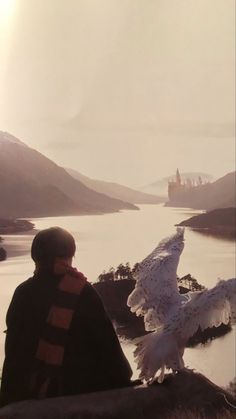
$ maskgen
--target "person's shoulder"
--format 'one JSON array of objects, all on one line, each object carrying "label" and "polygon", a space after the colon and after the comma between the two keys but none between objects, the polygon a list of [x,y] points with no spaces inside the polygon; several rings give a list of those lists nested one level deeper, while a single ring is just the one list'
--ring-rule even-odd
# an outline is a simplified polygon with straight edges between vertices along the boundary
[{"label": "person's shoulder", "polygon": [[94,287],[90,282],[86,281],[83,291],[84,296],[85,294],[88,295],[92,296],[94,295],[98,295],[97,292]]},{"label": "person's shoulder", "polygon": [[33,280],[33,278],[30,278],[25,281],[19,284],[16,288],[13,294],[10,305],[8,309],[7,316],[7,320],[8,322],[13,309],[16,307],[24,307],[27,302],[31,299],[31,292]]},{"label": "person's shoulder", "polygon": [[81,294],[81,297],[78,306],[79,312],[82,313],[86,314],[86,317],[90,317],[98,319],[96,320],[103,318],[107,316],[106,310],[104,306],[103,302],[101,298],[92,284],[88,282],[86,282],[86,283]]},{"label": "person's shoulder", "polygon": [[83,297],[86,298],[90,299],[90,301],[92,300],[93,302],[102,303],[101,298],[97,292],[95,288],[91,283],[87,282],[86,283],[83,290]]},{"label": "person's shoulder", "polygon": [[35,277],[31,277],[29,278],[18,285],[15,290],[14,294],[18,295],[22,293],[26,292],[32,289],[33,286],[35,281],[34,278]]}]

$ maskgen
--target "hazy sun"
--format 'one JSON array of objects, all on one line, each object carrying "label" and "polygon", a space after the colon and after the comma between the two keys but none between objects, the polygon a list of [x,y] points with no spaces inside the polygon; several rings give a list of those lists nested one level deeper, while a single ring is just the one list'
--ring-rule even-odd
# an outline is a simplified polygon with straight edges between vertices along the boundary
[{"label": "hazy sun", "polygon": [[6,19],[10,14],[12,11],[14,6],[15,0],[0,0],[0,19],[1,21]]}]

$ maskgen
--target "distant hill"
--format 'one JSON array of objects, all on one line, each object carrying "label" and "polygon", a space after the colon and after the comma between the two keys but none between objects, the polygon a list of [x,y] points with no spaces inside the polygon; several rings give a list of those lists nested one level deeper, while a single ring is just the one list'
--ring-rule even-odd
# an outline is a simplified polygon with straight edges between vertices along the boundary
[{"label": "distant hill", "polygon": [[175,200],[170,201],[166,204],[167,206],[188,207],[196,209],[203,209],[210,210],[220,208],[235,207],[236,203],[235,188],[236,172],[231,172],[224,176],[214,182],[203,185],[200,185],[194,188],[182,191],[176,195]]},{"label": "distant hill", "polygon": [[90,214],[111,212],[115,212],[124,209],[139,209],[132,204],[111,198],[103,194],[98,193],[88,188],[84,184],[70,176],[65,170],[43,155],[35,150],[29,147],[12,135],[0,131],[0,217],[4,218],[15,217],[34,217],[77,214]]},{"label": "distant hill", "polygon": [[[168,182],[175,179],[176,174],[172,174],[172,175],[165,177],[154,182],[146,185],[140,188],[142,191],[147,193],[164,195],[166,197],[168,194]],[[209,174],[202,172],[183,172],[185,173],[181,173],[181,177],[182,181],[187,181],[185,180],[190,179],[194,181],[198,181],[199,176],[202,178],[203,182],[209,182],[213,180],[213,176]]]},{"label": "distant hill", "polygon": [[143,192],[138,191],[123,185],[116,183],[98,180],[92,179],[88,177],[83,175],[75,170],[66,168],[67,172],[76,179],[82,182],[83,184],[99,193],[103,193],[111,197],[135,204],[157,204],[165,201],[165,198],[159,196],[147,194]]}]

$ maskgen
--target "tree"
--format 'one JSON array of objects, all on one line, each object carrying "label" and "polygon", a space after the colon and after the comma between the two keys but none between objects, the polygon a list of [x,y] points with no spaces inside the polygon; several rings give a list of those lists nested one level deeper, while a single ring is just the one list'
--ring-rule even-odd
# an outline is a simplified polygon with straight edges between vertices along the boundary
[{"label": "tree", "polygon": [[200,291],[204,289],[205,287],[198,283],[196,279],[195,278],[190,275],[192,274],[187,274],[181,278],[177,278],[177,280],[178,284],[190,290],[191,291]]},{"label": "tree", "polygon": [[98,280],[101,282],[110,281],[114,281],[115,277],[114,267],[110,267],[109,271],[107,273],[104,269],[103,272],[98,276]]},{"label": "tree", "polygon": [[115,272],[115,278],[119,280],[128,279],[133,279],[132,271],[130,267],[130,264],[127,262],[125,265],[121,263],[117,268]]},{"label": "tree", "polygon": [[129,262],[127,262],[125,266],[126,270],[126,279],[132,280],[133,278],[133,276],[131,268]]},{"label": "tree", "polygon": [[121,263],[122,264],[119,264],[115,272],[115,278],[119,280],[122,279],[124,279],[125,271],[125,265]]},{"label": "tree", "polygon": [[133,275],[138,271],[140,264],[141,263],[135,263],[135,265],[133,267],[132,271],[132,275]]}]

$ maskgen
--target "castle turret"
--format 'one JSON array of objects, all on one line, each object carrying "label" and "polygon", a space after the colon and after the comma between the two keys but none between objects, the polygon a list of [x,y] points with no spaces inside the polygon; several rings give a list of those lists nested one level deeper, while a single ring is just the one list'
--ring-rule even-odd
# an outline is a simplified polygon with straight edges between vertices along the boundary
[{"label": "castle turret", "polygon": [[177,169],[176,174],[176,183],[179,187],[181,184],[181,178],[178,167]]}]

